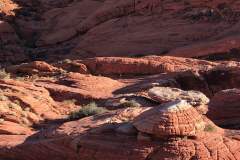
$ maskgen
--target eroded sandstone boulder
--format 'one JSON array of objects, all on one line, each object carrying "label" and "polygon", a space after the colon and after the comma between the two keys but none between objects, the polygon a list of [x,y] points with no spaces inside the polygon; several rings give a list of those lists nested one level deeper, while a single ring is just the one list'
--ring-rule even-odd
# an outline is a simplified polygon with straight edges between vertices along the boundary
[{"label": "eroded sandstone boulder", "polygon": [[164,103],[179,100],[185,100],[192,105],[196,106],[203,105],[207,104],[209,101],[209,99],[202,93],[198,91],[184,91],[180,89],[176,88],[164,87],[155,87],[151,89],[150,89],[148,93],[149,97],[161,103]]},{"label": "eroded sandstone boulder", "polygon": [[144,113],[136,118],[133,123],[137,130],[141,132],[146,133],[153,135],[157,137],[164,138],[175,136],[177,137],[180,136],[196,136],[197,132],[202,131],[203,131],[205,127],[205,123],[202,118],[200,114],[190,105],[185,101],[177,101],[169,103],[168,103]]},{"label": "eroded sandstone boulder", "polygon": [[240,99],[240,90],[236,88],[234,89],[230,89],[221,91],[215,94],[215,95],[211,100],[209,104],[207,115],[210,119],[220,126],[224,126],[228,128],[239,128],[240,126],[240,114],[239,116],[240,110],[240,103],[239,105]]},{"label": "eroded sandstone boulder", "polygon": [[53,74],[60,73],[61,71],[61,70],[43,61],[33,61],[35,62],[25,63],[18,65],[7,67],[7,71],[14,74],[26,74],[30,75],[37,74],[45,76]]}]

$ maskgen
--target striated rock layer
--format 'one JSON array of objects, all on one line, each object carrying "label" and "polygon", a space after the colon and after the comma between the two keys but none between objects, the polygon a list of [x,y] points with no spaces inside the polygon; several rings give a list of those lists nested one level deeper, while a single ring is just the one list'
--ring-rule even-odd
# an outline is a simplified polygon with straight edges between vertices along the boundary
[{"label": "striated rock layer", "polygon": [[233,127],[239,128],[240,126],[240,115],[239,117],[240,109],[239,101],[240,95],[240,90],[238,89],[227,89],[229,90],[224,90],[217,93],[211,100],[209,105],[208,110],[207,116],[211,119],[217,124],[221,126],[224,126],[230,128],[235,128]]}]

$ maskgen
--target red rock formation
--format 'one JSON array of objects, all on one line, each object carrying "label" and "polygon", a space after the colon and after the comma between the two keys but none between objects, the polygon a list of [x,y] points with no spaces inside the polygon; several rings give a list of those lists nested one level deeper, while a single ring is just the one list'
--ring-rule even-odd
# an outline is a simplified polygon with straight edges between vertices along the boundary
[{"label": "red rock formation", "polygon": [[192,59],[182,58],[178,58],[166,56],[147,56],[149,57],[137,58],[132,58],[110,57],[102,57],[91,59],[89,59],[81,61],[81,63],[85,64],[89,69],[92,72],[96,74],[104,74],[108,75],[115,74],[155,74],[167,72],[182,72],[188,70],[208,70],[216,66],[220,65],[220,64],[212,62]]},{"label": "red rock formation", "polygon": [[[1,141],[0,146],[0,156],[4,158],[10,158],[27,159],[39,160],[43,158],[59,159],[63,159],[67,157],[70,159],[91,159],[95,158],[99,160],[109,160],[117,158],[125,160],[148,159],[194,159],[212,159],[214,160],[227,158],[232,159],[238,159],[240,154],[239,141],[227,136],[222,129],[217,127],[207,119],[199,115],[197,111],[186,103],[182,102],[179,104],[168,104],[154,108],[135,112],[133,123],[136,126],[138,134],[131,130],[135,128],[125,130],[126,132],[119,132],[127,124],[120,121],[114,121],[120,113],[109,113],[97,116],[85,118],[81,120],[73,122],[68,122],[53,130],[46,131],[35,135],[29,140],[22,136],[12,137],[16,140],[14,143],[8,143],[9,138],[9,137],[0,136]],[[149,135],[142,133],[143,126],[150,128],[147,124],[154,124],[154,122],[159,122],[165,118],[158,116],[152,117],[159,114],[170,115],[170,120],[172,123],[163,122],[164,126],[176,126],[180,131],[168,128],[163,129],[164,132],[158,132],[158,130],[148,130]],[[171,118],[175,113],[175,118],[185,119],[187,117],[188,123],[185,121],[175,121]],[[164,137],[160,136],[159,138],[154,137],[162,133],[164,133]],[[127,125],[131,128],[131,119]],[[44,135],[44,140],[38,139]],[[123,115],[127,113],[125,108]],[[148,123],[137,123],[143,121]],[[4,148],[8,144],[8,148]],[[143,116],[145,115],[152,115],[150,116]],[[22,145],[23,139],[25,141]]]},{"label": "red rock formation", "polygon": [[[59,2],[41,0],[33,2],[31,1],[20,1],[16,0],[14,4],[10,1],[4,0],[3,4],[11,7],[4,7],[1,11],[8,14],[13,14],[12,10],[16,8],[16,2],[19,6],[14,23],[18,28],[18,32],[21,37],[33,47],[38,46],[33,53],[41,53],[46,51],[46,54],[53,59],[57,57],[61,58],[66,56],[57,55],[61,52],[65,55],[68,53],[75,57],[114,56],[136,56],[158,54],[163,54],[175,56],[194,57],[199,57],[213,55],[212,58],[228,53],[234,59],[239,57],[233,53],[238,52],[239,45],[239,19],[240,5],[238,1],[215,0],[213,1],[177,1],[143,0],[124,0],[100,1],[88,0],[78,1],[66,0]],[[26,11],[29,15],[25,15]]]},{"label": "red rock formation", "polygon": [[[70,73],[56,81],[37,81],[36,84],[43,87],[47,88],[55,98],[59,100],[70,99],[75,99],[80,101],[81,102],[102,99],[109,98],[113,96],[113,92],[118,89],[119,89],[124,86],[124,84],[110,78],[105,77],[88,75],[76,73]],[[103,85],[103,84],[107,84],[108,85]]]},{"label": "red rock formation", "polygon": [[35,62],[28,63],[24,63],[19,65],[11,66],[7,68],[6,67],[6,71],[14,74],[30,74],[28,75],[38,74],[42,75],[47,76],[47,74],[53,74],[60,73],[61,71],[61,70],[45,62],[41,61],[33,61]]},{"label": "red rock formation", "polygon": [[[35,160],[78,160],[111,160],[115,159],[126,160],[159,160],[163,159],[204,160],[216,160],[223,159],[236,160],[240,159],[240,130],[221,129],[213,123],[228,128],[239,129],[239,93],[238,89],[240,84],[240,63],[235,61],[209,61],[182,57],[198,57],[203,59],[222,60],[239,60],[240,24],[240,2],[232,0],[186,0],[182,1],[169,0],[69,0],[0,0],[0,68],[5,67],[0,72],[0,159]],[[84,104],[94,100],[98,105],[112,110],[102,114],[93,116],[74,121],[70,121],[68,117],[69,113],[78,109]],[[203,115],[209,100],[205,95],[211,98],[207,115],[213,122]],[[154,55],[169,55],[167,56],[152,56]],[[180,56],[179,58],[170,56]]]},{"label": "red rock formation", "polygon": [[209,101],[209,100],[205,95],[200,92],[196,91],[184,91],[180,89],[176,88],[164,87],[155,87],[151,89],[150,89],[148,93],[149,97],[161,103],[164,103],[179,100],[185,100],[192,105],[195,106],[203,105],[208,103]]},{"label": "red rock formation", "polygon": [[208,110],[207,116],[217,124],[221,126],[224,126],[230,128],[239,128],[240,124],[240,116],[239,118],[240,108],[239,102],[240,94],[240,90],[238,89],[227,89],[229,90],[224,90],[217,93],[215,95],[211,100],[209,105]]},{"label": "red rock formation", "polygon": [[187,104],[186,105],[186,101],[180,101],[176,103],[176,100],[175,102],[169,103],[167,103],[164,107],[164,105],[155,109],[153,109],[148,112],[144,113],[138,117],[134,120],[133,124],[137,129],[139,131],[145,133],[151,134],[157,137],[161,138],[165,138],[183,136],[196,136],[196,134],[200,131],[204,130],[205,126],[205,123],[202,118],[200,114],[193,108]]},{"label": "red rock formation", "polygon": [[15,122],[11,124],[17,123],[26,126],[30,126],[33,124],[37,124],[44,120],[52,120],[61,118],[61,112],[59,112],[60,108],[58,109],[56,104],[50,96],[48,91],[43,88],[35,86],[29,82],[23,82],[12,80],[0,80],[1,98],[0,102],[1,106],[0,107],[0,116],[6,121]]}]

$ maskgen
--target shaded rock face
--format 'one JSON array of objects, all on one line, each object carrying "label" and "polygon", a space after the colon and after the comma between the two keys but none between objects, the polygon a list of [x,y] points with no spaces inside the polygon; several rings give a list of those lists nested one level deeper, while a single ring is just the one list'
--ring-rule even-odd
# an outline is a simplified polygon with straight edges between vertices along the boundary
[{"label": "shaded rock face", "polygon": [[227,54],[231,59],[239,59],[238,54],[232,54],[239,51],[239,10],[240,6],[238,1],[231,2],[226,0],[203,1],[198,0],[194,1],[180,1],[140,0],[136,1],[132,0],[115,0],[101,1],[89,0],[75,1],[71,0],[51,1],[41,0],[35,1],[5,0],[0,3],[5,7],[0,7],[0,12],[9,16],[13,19],[13,23],[16,27],[20,36],[26,44],[25,48],[31,48],[32,58],[37,59],[47,57],[53,60],[60,59],[64,57],[74,57],[117,56],[165,55],[187,57],[201,57],[213,59],[219,57],[224,57],[223,54]]},{"label": "shaded rock face", "polygon": [[1,21],[0,19],[0,57],[0,61],[2,64],[7,63],[18,63],[23,62],[27,60],[27,56],[24,54],[24,50],[22,46],[20,44],[20,40],[12,26],[7,22],[5,21]]},{"label": "shaded rock face", "polygon": [[[39,46],[45,46],[72,41],[76,42],[72,53],[76,53],[80,56],[116,56],[160,54],[168,54],[173,56],[196,57],[204,56],[214,54],[229,53],[232,48],[239,48],[239,33],[237,28],[239,27],[239,3],[235,0],[232,4],[228,1],[208,1],[204,2],[198,1],[162,1],[156,0],[134,1],[130,0],[96,1],[85,1],[71,3],[66,7],[58,9],[53,9],[47,12],[43,16],[45,29],[40,32],[40,36],[36,44]],[[68,17],[68,20],[62,21]],[[235,33],[234,36],[230,33]]]},{"label": "shaded rock face", "polygon": [[239,128],[240,126],[239,115],[240,109],[239,105],[240,91],[239,89],[227,89],[229,90],[224,90],[217,93],[211,100],[209,105],[208,110],[207,116],[211,119],[217,124],[228,128]]},{"label": "shaded rock face", "polygon": [[219,68],[218,68],[208,71],[204,76],[209,85],[210,91],[211,89],[213,93],[215,93],[225,89],[234,88],[239,88],[240,76],[238,67],[231,67],[223,68],[225,67],[221,67]]}]

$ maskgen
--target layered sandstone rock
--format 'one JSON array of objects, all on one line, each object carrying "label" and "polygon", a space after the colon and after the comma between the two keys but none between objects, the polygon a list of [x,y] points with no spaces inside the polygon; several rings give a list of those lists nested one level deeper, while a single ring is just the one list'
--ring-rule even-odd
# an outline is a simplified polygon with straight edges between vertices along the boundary
[{"label": "layered sandstone rock", "polygon": [[[132,56],[155,55],[166,55],[186,57],[201,57],[223,59],[234,59],[239,58],[238,54],[239,50],[239,11],[240,5],[238,1],[230,2],[225,0],[221,1],[208,1],[200,2],[199,0],[193,1],[175,1],[143,0],[138,1],[126,0],[99,1],[89,0],[78,1],[66,0],[59,2],[41,0],[37,1],[15,1],[5,0],[1,2],[2,7],[0,11],[8,15],[14,15],[14,9],[17,9],[13,23],[25,46],[31,48],[31,57],[35,59],[45,57],[55,60],[55,58],[72,57],[116,56]],[[14,49],[20,47],[17,43]],[[8,52],[13,52],[10,48]],[[70,53],[70,56],[66,55]]]},{"label": "layered sandstone rock", "polygon": [[174,56],[197,57],[219,54],[228,53],[232,54],[233,49],[239,48],[239,15],[238,17],[240,5],[238,1],[230,2],[225,0],[221,1],[182,1],[163,1],[155,0],[133,1],[129,0],[97,1],[87,1],[83,1],[70,3],[67,7],[49,10],[43,16],[44,21],[41,22],[45,28],[40,31],[40,37],[37,41],[37,46],[47,46],[62,43],[75,42],[72,53],[81,57],[106,56],[127,56],[131,55],[136,56],[155,54],[166,54]]},{"label": "layered sandstone rock", "polygon": [[190,70],[208,70],[220,64],[212,62],[200,60],[191,59],[187,58],[178,58],[166,56],[146,56],[148,57],[138,58],[133,58],[111,57],[100,57],[81,61],[81,63],[85,64],[89,69],[92,73],[99,74],[104,74],[108,75],[115,74],[141,74],[139,75],[148,74],[155,74],[167,72],[180,72]]},{"label": "layered sandstone rock", "polygon": [[233,127],[239,128],[240,124],[240,115],[239,117],[240,110],[240,106],[239,102],[240,98],[240,90],[238,89],[227,89],[229,90],[224,90],[217,93],[215,95],[211,100],[209,105],[208,110],[207,116],[217,124],[221,126],[229,127],[230,128],[235,128]]},{"label": "layered sandstone rock", "polygon": [[[0,114],[1,118],[5,121],[11,121],[8,123],[12,124],[16,123],[22,125],[26,126],[30,126],[34,124],[37,124],[45,120],[52,120],[61,118],[61,111],[59,113],[60,107],[58,111],[57,105],[50,96],[48,91],[43,88],[35,86],[29,82],[22,82],[8,79],[10,80],[0,80],[0,89],[1,93],[0,105],[1,103],[0,110]],[[10,122],[15,122],[11,123]]]},{"label": "layered sandstone rock", "polygon": [[60,73],[61,71],[61,70],[43,61],[36,61],[29,63],[25,63],[18,65],[8,67],[6,70],[11,73],[16,74],[27,74],[29,75],[38,74],[46,76],[49,74]]},{"label": "layered sandstone rock", "polygon": [[140,132],[151,134],[157,137],[164,138],[175,136],[177,137],[180,136],[196,136],[197,132],[202,131],[203,131],[205,127],[205,123],[202,118],[200,114],[192,107],[186,103],[186,101],[176,101],[174,102],[165,104],[165,105],[156,108],[144,113],[135,119],[133,123],[137,130],[142,131]]},{"label": "layered sandstone rock", "polygon": [[[99,76],[95,76],[76,73],[68,73],[57,81],[41,81],[34,82],[38,85],[47,88],[55,98],[61,101],[65,99],[75,99],[81,102],[102,99],[109,98],[113,96],[113,92],[118,89],[124,86],[124,84],[116,80],[114,80],[110,78]],[[105,84],[107,85],[102,85]]]},{"label": "layered sandstone rock", "polygon": [[[99,160],[109,160],[117,158],[125,160],[144,160],[148,158],[153,159],[190,159],[195,158],[200,160],[209,159],[217,160],[218,159],[238,159],[240,152],[239,141],[226,136],[227,134],[204,117],[203,117],[192,107],[188,103],[181,101],[174,104],[171,103],[153,108],[144,109],[136,108],[125,109],[116,113],[111,113],[85,118],[78,121],[68,122],[52,130],[43,131],[33,136],[23,144],[21,144],[26,137],[21,136],[13,137],[16,141],[10,144],[8,141],[9,137],[4,136],[0,136],[1,141],[0,146],[0,156],[4,158],[17,158],[21,160],[27,159],[39,160],[43,158],[59,159],[63,159],[67,157],[70,159],[91,159],[95,158]],[[122,117],[131,117],[130,119],[126,119]],[[9,147],[5,148],[7,142]],[[44,140],[40,139],[44,136]]]}]

